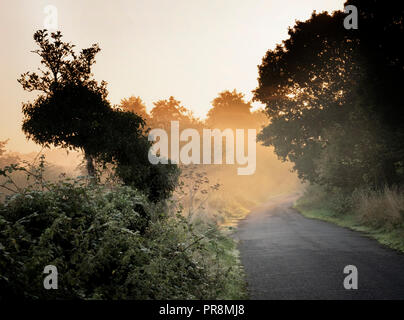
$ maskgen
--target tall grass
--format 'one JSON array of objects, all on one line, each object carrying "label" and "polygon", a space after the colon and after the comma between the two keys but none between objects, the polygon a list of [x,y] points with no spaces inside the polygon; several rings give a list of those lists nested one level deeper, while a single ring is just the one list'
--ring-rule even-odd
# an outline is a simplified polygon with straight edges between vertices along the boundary
[{"label": "tall grass", "polygon": [[377,240],[381,243],[397,250],[404,252],[404,190],[399,188],[390,188],[386,187],[378,191],[366,189],[359,189],[350,194],[345,194],[340,190],[326,190],[319,186],[316,185],[307,187],[303,196],[296,202],[295,206],[301,213],[307,217],[323,220],[337,224],[341,226],[364,232]]},{"label": "tall grass", "polygon": [[390,188],[386,187],[381,191],[369,191],[363,190],[357,191],[354,196],[355,210],[360,222],[373,227],[380,228],[385,228],[390,230],[404,226],[404,192],[397,188]]}]

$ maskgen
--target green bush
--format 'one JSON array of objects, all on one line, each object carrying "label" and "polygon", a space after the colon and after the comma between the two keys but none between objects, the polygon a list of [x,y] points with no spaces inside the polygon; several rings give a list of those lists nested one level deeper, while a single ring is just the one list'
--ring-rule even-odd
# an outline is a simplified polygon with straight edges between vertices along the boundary
[{"label": "green bush", "polygon": [[349,194],[344,193],[338,189],[333,192],[329,194],[328,205],[330,210],[334,212],[338,215],[343,215],[351,212],[353,208],[353,204],[351,195]]},{"label": "green bush", "polygon": [[351,194],[344,193],[342,189],[336,188],[326,188],[322,186],[314,184],[309,184],[306,188],[305,192],[303,196],[299,201],[299,205],[309,208],[316,207],[320,207],[328,210],[334,215],[344,215],[352,212],[354,204]]},{"label": "green bush", "polygon": [[[240,298],[242,282],[237,257],[233,254],[234,242],[221,234],[215,226],[204,223],[192,224],[179,214],[175,216],[164,215],[164,207],[152,204],[139,192],[129,187],[121,186],[110,188],[100,185],[89,185],[80,180],[66,181],[45,185],[44,190],[28,188],[7,198],[0,206],[0,299],[18,298],[39,299],[197,299]],[[43,286],[45,265],[55,265],[58,270],[58,290],[45,290]]]}]

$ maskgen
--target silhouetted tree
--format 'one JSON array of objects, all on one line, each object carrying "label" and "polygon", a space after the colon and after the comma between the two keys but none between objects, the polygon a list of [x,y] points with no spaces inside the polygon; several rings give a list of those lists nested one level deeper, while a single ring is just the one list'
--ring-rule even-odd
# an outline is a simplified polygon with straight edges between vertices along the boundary
[{"label": "silhouetted tree", "polygon": [[88,174],[93,177],[95,173],[93,159],[99,152],[97,140],[101,138],[102,130],[101,121],[105,121],[105,117],[111,112],[110,104],[106,99],[107,93],[106,84],[103,80],[99,85],[92,77],[91,68],[95,61],[95,56],[101,49],[95,44],[89,48],[83,49],[78,56],[74,51],[72,44],[62,41],[62,35],[59,31],[49,35],[46,30],[39,30],[34,35],[34,39],[39,48],[33,52],[39,55],[44,69],[39,69],[41,73],[27,72],[21,75],[19,81],[25,90],[30,91],[38,90],[43,93],[32,103],[23,103],[23,109],[24,119],[22,127],[25,134],[37,143],[47,146],[52,145],[83,150],[87,163]]},{"label": "silhouetted tree", "polygon": [[261,133],[259,137],[264,144],[274,146],[277,154],[283,159],[292,161],[300,177],[313,182],[350,189],[366,184],[376,187],[398,183],[403,177],[403,154],[402,103],[399,97],[401,79],[404,75],[402,49],[398,50],[397,42],[403,35],[403,5],[395,4],[393,9],[381,1],[358,1],[347,2],[357,6],[360,13],[358,30],[344,30],[343,20],[346,15],[342,12],[314,14],[307,22],[298,22],[289,32],[289,38],[272,50],[268,51],[259,68],[259,86],[254,92],[254,97],[266,105],[266,110],[271,122]]},{"label": "silhouetted tree", "polygon": [[[148,159],[148,152],[152,144],[148,140],[144,120],[139,115],[132,112],[113,109],[107,99],[106,83],[102,81],[100,85],[92,79],[91,67],[95,60],[95,56],[100,50],[97,45],[82,50],[81,54],[76,55],[71,44],[62,42],[60,32],[53,33],[49,36],[45,30],[35,32],[34,38],[40,49],[35,51],[42,58],[41,63],[47,68],[39,74],[33,73],[24,73],[19,80],[25,90],[31,91],[38,90],[42,92],[36,100],[23,105],[23,113],[25,117],[23,123],[23,130],[27,136],[36,142],[45,146],[51,145],[74,149],[82,149],[85,155],[89,177],[95,177],[94,159],[104,164],[111,163],[115,165],[115,172],[124,183],[145,192],[152,201],[157,201],[167,198],[175,187],[178,177],[178,168],[174,165],[152,165]],[[133,101],[142,107],[141,99]]]},{"label": "silhouetted tree", "polygon": [[107,152],[103,153],[101,159],[105,162],[114,164],[117,175],[121,178],[124,183],[133,187],[146,193],[151,201],[156,202],[168,198],[177,185],[179,170],[177,166],[173,164],[156,164],[154,165],[149,162],[148,155],[149,150],[152,145],[145,134],[149,130],[146,129],[144,120],[132,112],[115,110],[108,119],[108,124],[105,124],[104,128],[106,135],[111,138],[105,140],[103,147]]}]

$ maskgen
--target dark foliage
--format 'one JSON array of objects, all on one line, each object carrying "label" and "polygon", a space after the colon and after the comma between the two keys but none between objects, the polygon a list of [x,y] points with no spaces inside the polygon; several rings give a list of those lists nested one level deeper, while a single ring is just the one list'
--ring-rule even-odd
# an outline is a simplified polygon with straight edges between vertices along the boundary
[{"label": "dark foliage", "polygon": [[356,5],[360,13],[358,30],[346,30],[343,25],[344,13],[338,11],[332,15],[326,13],[314,14],[307,22],[297,22],[293,29],[289,29],[289,38],[275,49],[267,52],[259,69],[259,85],[255,92],[255,99],[264,103],[271,122],[260,134],[259,138],[265,145],[273,145],[278,156],[293,162],[300,177],[314,183],[339,187],[349,191],[366,184],[375,188],[401,183],[403,179],[403,159],[404,153],[403,104],[400,96],[402,81],[404,74],[402,49],[398,44],[404,35],[404,5],[399,2],[389,5],[382,1],[350,1],[346,3]]},{"label": "dark foliage", "polygon": [[[0,300],[15,299],[193,299],[242,298],[240,269],[232,252],[235,244],[228,238],[223,236],[214,225],[202,224],[192,224],[180,215],[169,217],[164,209],[149,202],[141,192],[127,186],[106,187],[100,184],[87,184],[85,180],[62,180],[52,184],[38,176],[34,183],[10,196],[0,204]],[[43,284],[45,276],[43,270],[46,265],[56,265],[58,273],[58,290],[45,290]],[[0,173],[6,176],[18,167],[8,167]]]},{"label": "dark foliage", "polygon": [[49,36],[45,29],[35,32],[34,39],[39,47],[35,52],[42,58],[41,63],[47,68],[39,74],[26,72],[19,80],[25,90],[31,91],[38,90],[43,93],[32,103],[24,103],[23,108],[24,119],[22,129],[26,135],[37,143],[46,146],[50,145],[73,149],[80,149],[84,151],[89,176],[96,181],[95,161],[114,164],[118,176],[127,184],[145,192],[153,202],[168,198],[175,187],[178,177],[178,168],[174,165],[152,165],[148,160],[148,154],[151,144],[147,139],[144,120],[140,116],[133,113],[113,109],[107,99],[106,82],[99,84],[92,78],[91,68],[95,61],[95,56],[100,50],[97,44],[85,49],[78,55],[73,50],[74,46],[61,40],[62,36],[60,32],[53,33]]}]

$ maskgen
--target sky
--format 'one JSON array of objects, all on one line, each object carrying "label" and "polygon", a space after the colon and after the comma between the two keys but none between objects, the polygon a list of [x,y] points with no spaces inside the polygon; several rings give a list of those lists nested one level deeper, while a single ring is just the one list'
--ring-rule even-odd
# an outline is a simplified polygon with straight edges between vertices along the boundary
[{"label": "sky", "polygon": [[253,97],[251,91],[257,87],[257,68],[266,52],[287,37],[287,30],[294,25],[295,20],[307,20],[313,12],[342,10],[344,0],[116,0],[112,1],[94,0],[47,0],[0,0],[0,30],[2,45],[0,52],[1,69],[0,76],[0,106],[1,110],[0,125],[0,140],[10,139],[7,147],[13,151],[24,152],[38,151],[40,147],[27,140],[21,130],[22,116],[20,104],[34,98],[36,94],[24,92],[17,80],[22,72],[37,70],[40,65],[40,58],[30,51],[36,49],[32,36],[35,31],[43,28],[46,17],[45,6],[54,5],[58,14],[58,29],[64,34],[64,40],[75,44],[78,51],[98,42],[102,50],[97,56],[97,62],[93,69],[95,78],[99,81],[104,80],[108,82],[109,99],[112,104],[119,104],[120,100],[134,95],[140,96],[150,111],[155,101],[173,96],[202,119],[211,106],[211,102],[221,91],[234,89],[245,94],[247,101]]}]

